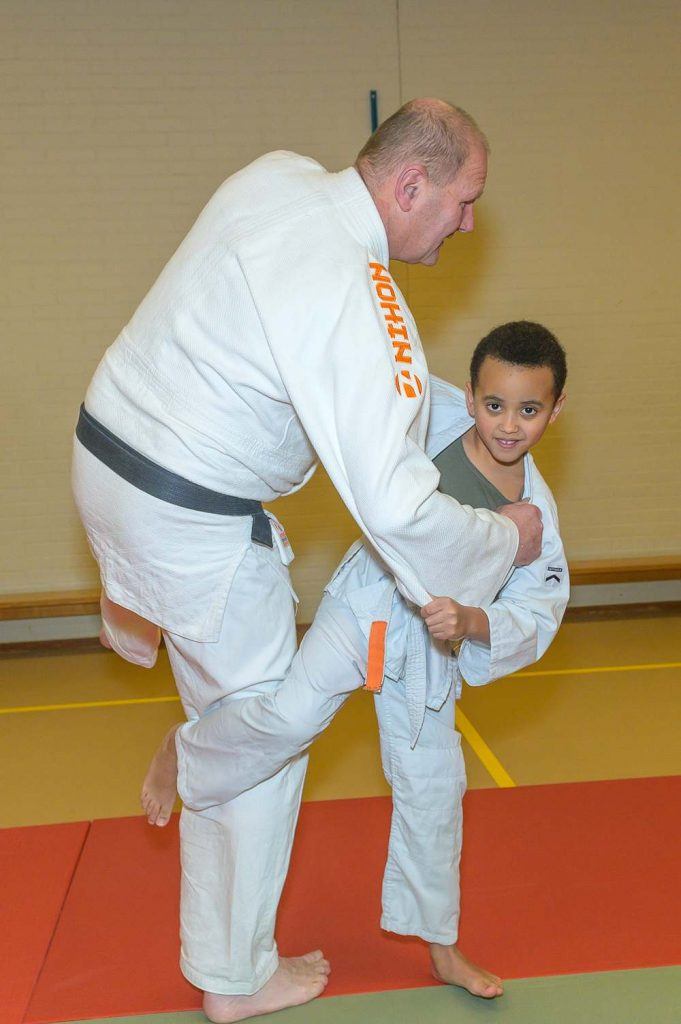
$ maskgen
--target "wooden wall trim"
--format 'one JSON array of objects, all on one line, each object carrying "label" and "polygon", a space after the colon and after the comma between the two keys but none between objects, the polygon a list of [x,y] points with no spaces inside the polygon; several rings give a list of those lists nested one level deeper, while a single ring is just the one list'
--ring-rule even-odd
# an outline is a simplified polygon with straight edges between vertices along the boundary
[{"label": "wooden wall trim", "polygon": [[71,616],[91,615],[99,613],[99,590],[79,590],[40,592],[0,595],[0,621]]},{"label": "wooden wall trim", "polygon": [[[627,583],[681,579],[681,554],[646,558],[634,558],[615,560],[591,560],[572,563],[570,567],[572,585]],[[99,613],[99,592],[94,590],[73,590],[69,591],[42,592],[0,595],[0,621],[71,616],[90,615]]]},{"label": "wooden wall trim", "polygon": [[594,560],[571,563],[570,567],[571,581],[574,586],[579,585],[642,582],[681,579],[681,555],[666,555],[664,556],[633,558],[614,560]]}]

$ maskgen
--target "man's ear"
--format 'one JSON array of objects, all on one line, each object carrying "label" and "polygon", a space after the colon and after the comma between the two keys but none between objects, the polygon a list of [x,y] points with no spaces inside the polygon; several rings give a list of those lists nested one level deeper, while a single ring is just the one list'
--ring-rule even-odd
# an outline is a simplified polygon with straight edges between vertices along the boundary
[{"label": "man's ear", "polygon": [[465,394],[466,406],[468,414],[474,419],[474,402],[472,386],[470,381],[468,381],[465,386]]},{"label": "man's ear", "polygon": [[395,181],[394,195],[400,210],[405,213],[410,212],[428,180],[428,176],[425,166],[416,164],[405,168],[400,171]]},{"label": "man's ear", "polygon": [[567,396],[566,392],[564,391],[555,402],[549,421],[549,424],[551,424],[556,420],[562,409],[566,400]]}]

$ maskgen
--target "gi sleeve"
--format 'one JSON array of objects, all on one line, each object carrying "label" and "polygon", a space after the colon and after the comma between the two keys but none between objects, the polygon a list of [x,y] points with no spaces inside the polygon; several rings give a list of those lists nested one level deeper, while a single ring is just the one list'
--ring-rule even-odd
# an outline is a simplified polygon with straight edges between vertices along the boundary
[{"label": "gi sleeve", "polygon": [[427,369],[413,319],[387,270],[377,263],[346,264],[340,260],[306,260],[292,288],[290,275],[277,279],[260,277],[257,268],[242,264],[276,366],[298,417],[336,489],[359,526],[391,570],[404,596],[421,606],[433,595],[449,595],[467,604],[491,601],[509,573],[518,545],[518,529],[507,519],[489,511],[468,509],[437,490],[439,474],[424,452],[419,427],[422,403],[429,401]]},{"label": "gi sleeve", "polygon": [[458,666],[465,680],[471,685],[483,685],[534,663],[543,656],[557,633],[569,598],[569,574],[562,542],[559,535],[557,514],[553,502],[540,503],[544,524],[543,544],[540,558],[529,565],[516,568],[496,600],[489,606],[483,608],[489,620],[490,630],[490,645],[468,640],[463,642],[458,654]]}]

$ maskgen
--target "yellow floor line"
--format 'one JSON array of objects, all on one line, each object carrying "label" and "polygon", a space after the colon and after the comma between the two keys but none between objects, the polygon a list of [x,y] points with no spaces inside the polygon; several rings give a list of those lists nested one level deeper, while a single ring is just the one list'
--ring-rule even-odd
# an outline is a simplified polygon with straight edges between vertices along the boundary
[{"label": "yellow floor line", "polygon": [[176,694],[163,696],[144,698],[132,698],[104,701],[80,702],[30,706],[19,706],[0,708],[0,714],[10,714],[49,711],[59,711],[76,709],[109,707],[133,705],[178,702],[179,698]]},{"label": "yellow floor line", "polygon": [[[115,700],[65,703],[28,706],[13,706],[0,708],[0,715],[52,711],[62,711],[80,709],[177,702],[180,698],[176,695],[165,695],[156,697],[138,698],[128,698]],[[681,668],[681,661],[670,663],[657,663],[649,664],[560,669],[514,673],[513,678],[521,678],[589,674]]]},{"label": "yellow floor line", "polygon": [[670,663],[658,663],[634,665],[610,666],[602,666],[583,668],[575,668],[531,671],[527,672],[517,672],[513,674],[513,678],[571,675],[606,673],[629,671],[640,671],[681,668],[681,662],[674,662]]},{"label": "yellow floor line", "polygon": [[472,748],[496,784],[501,788],[515,788],[516,784],[463,712],[457,705],[456,714],[456,726]]}]

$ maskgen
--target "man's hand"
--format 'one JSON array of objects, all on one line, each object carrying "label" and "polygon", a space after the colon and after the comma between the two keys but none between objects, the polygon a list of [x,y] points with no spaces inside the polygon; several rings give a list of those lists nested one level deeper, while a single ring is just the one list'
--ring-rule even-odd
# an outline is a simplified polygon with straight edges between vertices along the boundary
[{"label": "man's hand", "polygon": [[528,565],[539,557],[541,550],[543,528],[540,510],[535,506],[524,501],[501,506],[496,511],[512,520],[518,529],[520,537],[520,543],[513,564],[517,566]]}]

